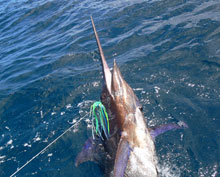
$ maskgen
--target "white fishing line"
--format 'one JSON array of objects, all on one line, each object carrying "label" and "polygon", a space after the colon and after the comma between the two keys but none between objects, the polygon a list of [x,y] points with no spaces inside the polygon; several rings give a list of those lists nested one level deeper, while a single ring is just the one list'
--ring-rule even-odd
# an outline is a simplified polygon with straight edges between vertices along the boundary
[{"label": "white fishing line", "polygon": [[66,130],[54,140],[43,149],[29,160],[22,166],[15,171],[12,175],[9,176],[12,177],[14,176],[26,166],[37,157],[45,151],[53,144],[65,134],[69,131],[75,126],[89,114],[88,112],[86,115],[81,118],[70,127]]}]

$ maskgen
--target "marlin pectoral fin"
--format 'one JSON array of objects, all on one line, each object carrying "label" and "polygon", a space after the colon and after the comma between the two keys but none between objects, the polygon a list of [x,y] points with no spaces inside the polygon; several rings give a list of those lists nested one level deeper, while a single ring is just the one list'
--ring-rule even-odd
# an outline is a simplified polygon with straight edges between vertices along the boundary
[{"label": "marlin pectoral fin", "polygon": [[75,166],[77,167],[80,164],[87,161],[93,161],[98,163],[102,161],[103,153],[104,153],[103,146],[100,140],[98,139],[93,139],[91,136],[85,143],[83,147],[81,152],[77,155],[75,162]]},{"label": "marlin pectoral fin", "polygon": [[153,129],[151,126],[151,130],[150,133],[153,139],[155,139],[157,136],[166,132],[173,129],[176,130],[174,129],[188,128],[188,125],[185,123],[181,121],[180,120],[177,124],[173,123],[162,125],[161,125],[157,127],[153,127]]},{"label": "marlin pectoral fin", "polygon": [[131,148],[129,144],[126,139],[121,138],[120,142],[119,143],[116,155],[114,167],[114,175],[112,176],[117,177],[123,177],[126,169],[127,165],[131,150]]}]

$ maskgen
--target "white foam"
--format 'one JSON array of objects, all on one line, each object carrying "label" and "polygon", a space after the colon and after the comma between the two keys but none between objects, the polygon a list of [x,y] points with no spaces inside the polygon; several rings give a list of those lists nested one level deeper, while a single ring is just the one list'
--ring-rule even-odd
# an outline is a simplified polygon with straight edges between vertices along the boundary
[{"label": "white foam", "polygon": [[49,142],[48,141],[48,138],[47,137],[46,139],[42,141],[45,143]]},{"label": "white foam", "polygon": [[71,103],[70,105],[69,103],[67,106],[66,104],[66,109],[68,109],[72,107]]},{"label": "white foam", "polygon": [[42,138],[38,137],[34,140],[36,141],[40,141],[41,139]]},{"label": "white foam", "polygon": [[90,104],[94,102],[94,100],[87,100],[83,101],[79,103],[78,103],[77,107],[83,107],[91,105]]},{"label": "white foam", "polygon": [[33,137],[33,141],[36,142],[41,140],[41,138],[39,136],[39,132],[36,133],[38,134],[36,134],[34,139]]},{"label": "white foam", "polygon": [[186,84],[190,87],[194,87],[195,85],[196,84],[190,83]]},{"label": "white foam", "polygon": [[133,90],[138,91],[143,91],[143,88],[133,88]]},{"label": "white foam", "polygon": [[74,129],[73,130],[74,133],[78,132],[78,129],[76,128]]},{"label": "white foam", "polygon": [[92,83],[93,87],[98,87],[99,86],[99,82],[95,81],[93,82]]},{"label": "white foam", "polygon": [[37,174],[37,172],[32,172],[34,173],[30,173],[33,175]]},{"label": "white foam", "polygon": [[0,156],[0,164],[5,162],[5,157],[7,156]]},{"label": "white foam", "polygon": [[26,143],[22,146],[27,147],[31,147],[31,144]]},{"label": "white foam", "polygon": [[40,114],[41,118],[43,118],[43,111],[41,109]]},{"label": "white foam", "polygon": [[209,176],[213,177],[217,177],[219,173],[218,172],[218,165],[216,162],[214,165],[206,166],[208,167],[203,167],[199,168],[198,173],[199,176],[204,177]]},{"label": "white foam", "polygon": [[52,112],[51,115],[55,115],[56,113],[57,112]]},{"label": "white foam", "polygon": [[51,157],[53,154],[54,153],[50,153],[49,152],[48,157]]},{"label": "white foam", "polygon": [[156,86],[154,88],[156,93],[159,93],[160,88]]},{"label": "white foam", "polygon": [[180,177],[181,175],[181,173],[182,167],[177,166],[176,163],[176,158],[178,158],[180,154],[169,153],[162,155],[160,158],[164,159],[158,164],[158,171],[160,175],[158,176],[165,177]]},{"label": "white foam", "polygon": [[91,126],[93,125],[87,124],[87,128],[89,128],[89,129],[93,127]]},{"label": "white foam", "polygon": [[7,146],[12,144],[13,142],[12,138],[11,140],[8,141],[6,145]]},{"label": "white foam", "polygon": [[159,168],[159,172],[161,177],[180,177],[180,171],[173,171],[172,169],[173,167],[168,165],[164,165],[166,166],[163,166]]},{"label": "white foam", "polygon": [[87,118],[86,120],[85,118],[85,122],[90,123],[91,121],[91,120]]},{"label": "white foam", "polygon": [[0,160],[4,159],[6,156],[4,155],[5,156],[0,156]]},{"label": "white foam", "polygon": [[68,123],[72,124],[76,123],[76,121],[78,120],[74,119],[70,122]]}]

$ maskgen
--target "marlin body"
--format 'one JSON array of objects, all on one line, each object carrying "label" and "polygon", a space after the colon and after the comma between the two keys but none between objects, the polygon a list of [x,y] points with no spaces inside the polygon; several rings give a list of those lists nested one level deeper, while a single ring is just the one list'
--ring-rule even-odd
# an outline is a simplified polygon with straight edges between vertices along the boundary
[{"label": "marlin body", "polygon": [[123,78],[121,73],[115,61],[114,62],[113,70],[111,72],[107,64],[92,17],[91,18],[92,24],[101,58],[104,81],[101,97],[101,102],[105,107],[109,115],[110,133],[110,137],[102,139],[96,136],[95,138],[89,138],[86,142],[82,150],[78,155],[74,164],[77,166],[82,163],[89,160],[98,163],[104,170],[106,176],[121,177],[125,176],[128,177],[154,177],[158,176],[157,165],[157,160],[154,142],[154,138],[160,134],[172,129],[176,129],[188,126],[185,124],[180,125],[176,124],[170,124],[152,129],[147,128],[145,119],[142,111],[142,107],[138,99],[131,88]]}]

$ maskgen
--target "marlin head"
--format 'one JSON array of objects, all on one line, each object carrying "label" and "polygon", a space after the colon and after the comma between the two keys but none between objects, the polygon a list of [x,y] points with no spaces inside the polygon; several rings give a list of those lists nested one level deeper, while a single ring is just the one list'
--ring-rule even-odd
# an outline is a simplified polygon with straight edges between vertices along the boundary
[{"label": "marlin head", "polygon": [[[141,104],[140,103],[138,99],[134,93],[132,89],[123,78],[123,77],[117,65],[115,60],[114,59],[114,64],[112,76],[111,91],[114,104],[116,110],[117,116],[116,116],[118,120],[120,125],[122,125],[125,123],[127,117],[131,114],[135,114],[135,113],[137,109],[142,110]],[[123,130],[123,125],[122,127]]]}]

